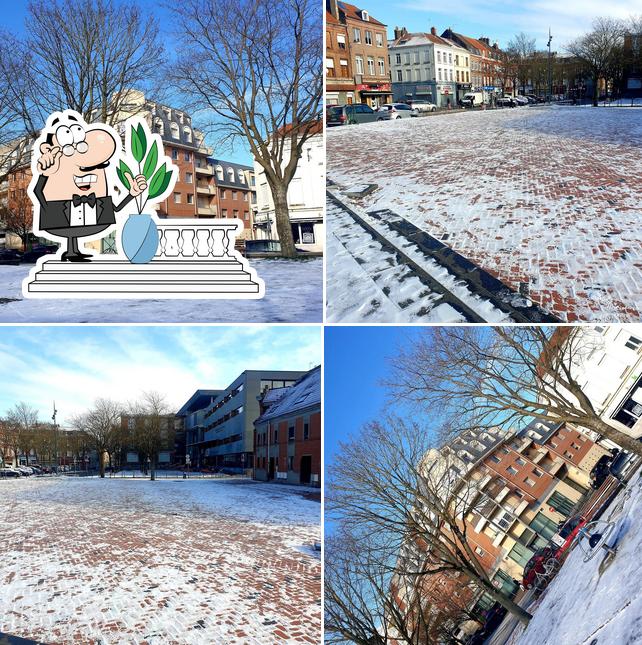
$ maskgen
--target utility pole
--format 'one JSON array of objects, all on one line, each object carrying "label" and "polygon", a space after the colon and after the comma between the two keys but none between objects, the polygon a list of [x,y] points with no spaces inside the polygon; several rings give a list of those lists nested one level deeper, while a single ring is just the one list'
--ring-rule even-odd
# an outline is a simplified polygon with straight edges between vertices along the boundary
[{"label": "utility pole", "polygon": [[548,50],[548,99],[550,104],[552,97],[552,77],[551,56],[551,45],[552,37],[550,27],[549,27]]},{"label": "utility pole", "polygon": [[55,401],[53,403],[53,412],[52,419],[53,423],[54,439],[54,456],[56,463],[56,471],[59,465],[58,460],[58,437],[56,419],[57,415],[57,411]]}]

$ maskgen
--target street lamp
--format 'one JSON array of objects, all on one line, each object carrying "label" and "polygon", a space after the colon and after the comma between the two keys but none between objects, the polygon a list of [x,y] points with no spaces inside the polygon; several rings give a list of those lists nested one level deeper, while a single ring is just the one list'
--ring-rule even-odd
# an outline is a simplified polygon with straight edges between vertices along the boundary
[{"label": "street lamp", "polygon": [[549,104],[552,99],[552,79],[551,56],[551,45],[552,37],[550,27],[549,28],[549,37],[547,45],[548,49],[548,88]]}]

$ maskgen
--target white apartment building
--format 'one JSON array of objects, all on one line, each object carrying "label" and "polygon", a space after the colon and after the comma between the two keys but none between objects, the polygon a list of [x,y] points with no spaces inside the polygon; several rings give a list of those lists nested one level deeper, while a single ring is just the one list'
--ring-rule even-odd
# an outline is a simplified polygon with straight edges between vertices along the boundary
[{"label": "white apartment building", "polygon": [[434,26],[429,33],[409,33],[404,29],[395,29],[395,40],[389,41],[388,50],[394,100],[423,99],[431,101],[439,107],[455,106],[457,102],[457,80],[465,70],[466,61],[470,60],[467,52],[437,35]]},{"label": "white apartment building", "polygon": [[[304,145],[295,175],[289,185],[288,196],[289,215],[295,244],[298,249],[310,252],[322,252],[324,245],[324,226],[323,217],[325,202],[325,179],[324,170],[325,156],[322,126],[318,132],[308,139]],[[263,169],[255,160],[254,163],[257,199],[254,215],[255,239],[278,240],[274,206],[272,194]],[[283,165],[289,161],[289,147],[285,148]]]}]

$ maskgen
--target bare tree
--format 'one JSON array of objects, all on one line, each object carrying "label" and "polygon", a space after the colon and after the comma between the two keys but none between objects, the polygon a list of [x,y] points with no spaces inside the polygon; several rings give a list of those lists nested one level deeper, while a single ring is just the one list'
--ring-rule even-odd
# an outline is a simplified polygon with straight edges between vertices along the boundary
[{"label": "bare tree", "polygon": [[536,419],[569,423],[595,432],[613,441],[634,454],[642,455],[642,444],[603,420],[579,380],[581,367],[587,357],[603,343],[602,336],[588,328],[576,327],[550,328],[521,326],[484,328],[462,327],[429,327],[409,350],[401,349],[396,357],[391,360],[391,374],[387,381],[393,397],[413,403],[434,416],[448,420],[449,431],[453,434],[472,428],[484,427],[519,428]]},{"label": "bare tree", "polygon": [[419,606],[411,590],[420,588],[420,582],[425,576],[446,575],[471,583],[478,591],[486,593],[525,623],[531,619],[530,614],[502,593],[493,585],[486,567],[477,555],[468,534],[468,523],[464,520],[479,504],[479,481],[466,476],[464,464],[450,453],[435,451],[434,435],[395,416],[389,416],[380,421],[369,423],[354,440],[341,444],[339,454],[329,469],[330,479],[326,494],[326,506],[331,517],[336,518],[341,528],[361,543],[368,536],[380,536],[375,556],[381,567],[387,567],[390,577],[404,582],[396,588],[408,588],[397,601],[400,607],[404,605]]},{"label": "bare tree", "polygon": [[140,399],[130,404],[128,414],[134,418],[133,441],[143,462],[148,462],[150,470],[150,479],[155,481],[155,473],[160,451],[171,443],[173,444],[173,425],[169,423],[170,408],[166,401],[165,396],[157,392],[150,391],[143,393]]},{"label": "bare tree", "polygon": [[86,121],[99,120],[114,126],[122,110],[131,111],[128,101],[128,89],[152,91],[157,95],[160,88],[159,73],[163,66],[163,47],[158,35],[157,20],[152,13],[134,3],[126,4],[116,3],[111,0],[32,0],[29,5],[27,22],[27,49],[31,52],[29,81],[26,85],[27,96],[24,101],[34,125],[40,126],[51,112],[64,109],[72,109],[82,114]]},{"label": "bare tree", "polygon": [[105,455],[110,455],[114,452],[120,430],[121,417],[123,408],[121,404],[110,399],[98,398],[91,409],[84,413],[75,417],[72,421],[72,426],[79,432],[85,433],[97,453],[100,477],[105,478]]},{"label": "bare tree", "polygon": [[322,24],[321,5],[311,0],[288,0],[276,6],[268,0],[187,0],[172,4],[184,46],[180,63],[174,67],[176,81],[191,100],[194,108],[205,108],[212,118],[203,127],[223,142],[246,141],[256,161],[264,171],[274,202],[276,224],[283,256],[296,256],[289,216],[287,193],[305,144],[319,129],[323,82],[321,57],[322,53]]},{"label": "bare tree", "polygon": [[531,62],[536,50],[536,40],[523,32],[521,32],[509,41],[506,51],[514,67],[514,73],[519,82],[523,94],[525,94],[526,85],[529,79],[531,68]]},{"label": "bare tree", "polygon": [[33,205],[25,190],[18,190],[16,196],[10,201],[6,207],[0,207],[0,220],[6,232],[17,236],[21,239],[23,250],[27,251],[27,246],[33,226]]},{"label": "bare tree", "polygon": [[11,407],[7,415],[8,420],[13,429],[14,443],[16,459],[18,461],[20,451],[24,456],[27,465],[29,461],[29,457],[34,445],[34,434],[38,424],[38,410],[23,401]]},{"label": "bare tree", "polygon": [[598,106],[599,90],[599,80],[607,81],[613,78],[613,69],[621,64],[623,40],[625,28],[623,21],[611,18],[601,17],[594,21],[592,31],[571,42],[566,48],[570,53],[585,64],[590,71],[593,82],[593,105]]}]

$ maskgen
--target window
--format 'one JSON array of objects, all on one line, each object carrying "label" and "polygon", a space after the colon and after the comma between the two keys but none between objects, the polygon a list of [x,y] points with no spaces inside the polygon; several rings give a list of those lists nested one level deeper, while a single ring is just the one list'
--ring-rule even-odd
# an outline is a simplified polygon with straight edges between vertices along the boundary
[{"label": "window", "polygon": [[238,195],[237,191],[232,191],[232,199],[237,201]]},{"label": "window", "polygon": [[184,160],[189,162],[190,160],[191,162],[191,153],[187,151],[187,152],[184,153]]},{"label": "window", "polygon": [[525,480],[524,480],[527,485],[531,487],[535,486],[536,482],[532,479],[528,477],[526,477]]},{"label": "window", "polygon": [[226,199],[226,190],[223,188],[221,188],[220,191],[220,198],[222,199]]},{"label": "window", "polygon": [[386,75],[385,70],[385,62],[383,58],[379,58],[378,61],[379,69],[379,73],[382,77]]},{"label": "window", "polygon": [[396,57],[395,55],[396,60],[396,64],[401,64],[401,55],[400,53],[396,53]]},{"label": "window", "polygon": [[442,70],[440,67],[438,70],[438,77],[439,81],[442,81]]},{"label": "window", "polygon": [[354,27],[353,32],[353,42],[358,43],[362,42],[361,41],[361,34],[360,29]]},{"label": "window", "polygon": [[524,545],[517,542],[508,554],[508,557],[523,567],[535,552]]},{"label": "window", "polygon": [[178,140],[180,138],[179,129],[178,125],[176,123],[172,122],[170,125],[171,137]]},{"label": "window", "polygon": [[303,439],[305,440],[309,439],[309,424],[308,422],[304,422],[303,433]]},{"label": "window", "polygon": [[540,477],[543,475],[543,472],[537,468],[534,468],[532,472],[532,473],[534,476],[539,478]]},{"label": "window", "polygon": [[222,209],[222,216],[223,218],[227,218],[228,216],[227,212],[228,213],[227,209]]},{"label": "window", "polygon": [[192,204],[194,203],[193,201],[194,197],[193,194],[188,194],[187,197],[187,202],[188,204]]},{"label": "window", "polygon": [[546,539],[550,539],[557,531],[557,524],[551,519],[545,516],[543,512],[540,511],[529,525],[534,530],[541,536]]},{"label": "window", "polygon": [[189,172],[186,172],[185,177],[186,184],[187,183],[193,183],[193,173]]},{"label": "window", "polygon": [[514,476],[519,472],[512,466],[508,466],[506,470],[510,474]]},{"label": "window", "polygon": [[449,64],[452,64],[452,53],[449,52],[448,55],[448,60]]},{"label": "window", "polygon": [[420,62],[420,52],[418,49],[414,54],[414,62],[415,64],[419,64]]},{"label": "window", "polygon": [[288,469],[289,471],[293,471],[294,469],[294,456],[289,456],[288,459]]},{"label": "window", "polygon": [[402,70],[398,70],[396,71],[397,77],[397,81],[402,82],[403,80],[402,74]]},{"label": "window", "polygon": [[244,220],[247,221],[249,220],[249,213],[248,211],[244,211]]},{"label": "window", "polygon": [[221,181],[224,179],[223,169],[220,165],[215,167],[217,168],[216,169],[217,179]]},{"label": "window", "polygon": [[346,48],[346,39],[345,35],[339,34],[337,36],[337,44],[339,49],[341,49],[345,50]]},{"label": "window", "polygon": [[437,51],[437,62],[440,63],[441,63],[441,52],[439,51]]},{"label": "window", "polygon": [[520,466],[524,466],[526,462],[521,458],[517,458],[515,462],[516,464]]},{"label": "window", "polygon": [[348,70],[348,61],[345,59],[340,59],[340,76],[343,78],[347,78],[349,77]]},{"label": "window", "polygon": [[637,337],[630,336],[628,340],[625,344],[625,347],[631,349],[635,351],[637,351],[640,346],[641,344],[642,346],[642,341],[636,338]]},{"label": "window", "polygon": [[182,194],[174,192],[176,193],[173,193],[174,201],[174,203],[181,203],[181,195]]},{"label": "window", "polygon": [[238,218],[239,212],[237,209],[234,209],[233,212],[233,216],[234,218]]},{"label": "window", "polygon": [[174,149],[172,149],[172,159],[174,160],[178,160],[178,150]]},{"label": "window", "polygon": [[327,76],[333,76],[335,75],[334,70],[334,60],[331,58],[326,58],[326,72]]},{"label": "window", "polygon": [[248,200],[248,195],[245,191],[243,194],[243,201],[247,202]]},{"label": "window", "polygon": [[548,500],[547,504],[563,515],[569,516],[573,509],[575,505],[572,501],[560,493],[555,491]]},{"label": "window", "polygon": [[190,128],[186,126],[184,126],[183,131],[184,136],[186,141],[191,143],[192,141],[192,132]]},{"label": "window", "polygon": [[482,557],[486,554],[485,553],[479,546],[475,547],[475,553],[480,556]]},{"label": "window", "polygon": [[376,42],[376,46],[379,47],[383,47],[383,34],[379,33],[377,33],[375,34]]},{"label": "window", "polygon": [[374,59],[369,57],[367,60],[368,67],[368,71],[369,75],[375,75],[375,66]]},{"label": "window", "polygon": [[372,32],[368,30],[365,30],[365,44],[370,45],[372,45]]},{"label": "window", "polygon": [[501,460],[501,459],[498,455],[494,454],[490,456],[490,460],[495,463],[499,463]]},{"label": "window", "polygon": [[364,69],[363,58],[360,56],[356,56],[355,59],[356,69],[356,73],[358,74],[362,74],[364,73]]},{"label": "window", "polygon": [[580,448],[579,444],[577,444],[574,442],[571,443],[571,448],[573,448],[575,450],[579,450]]}]

